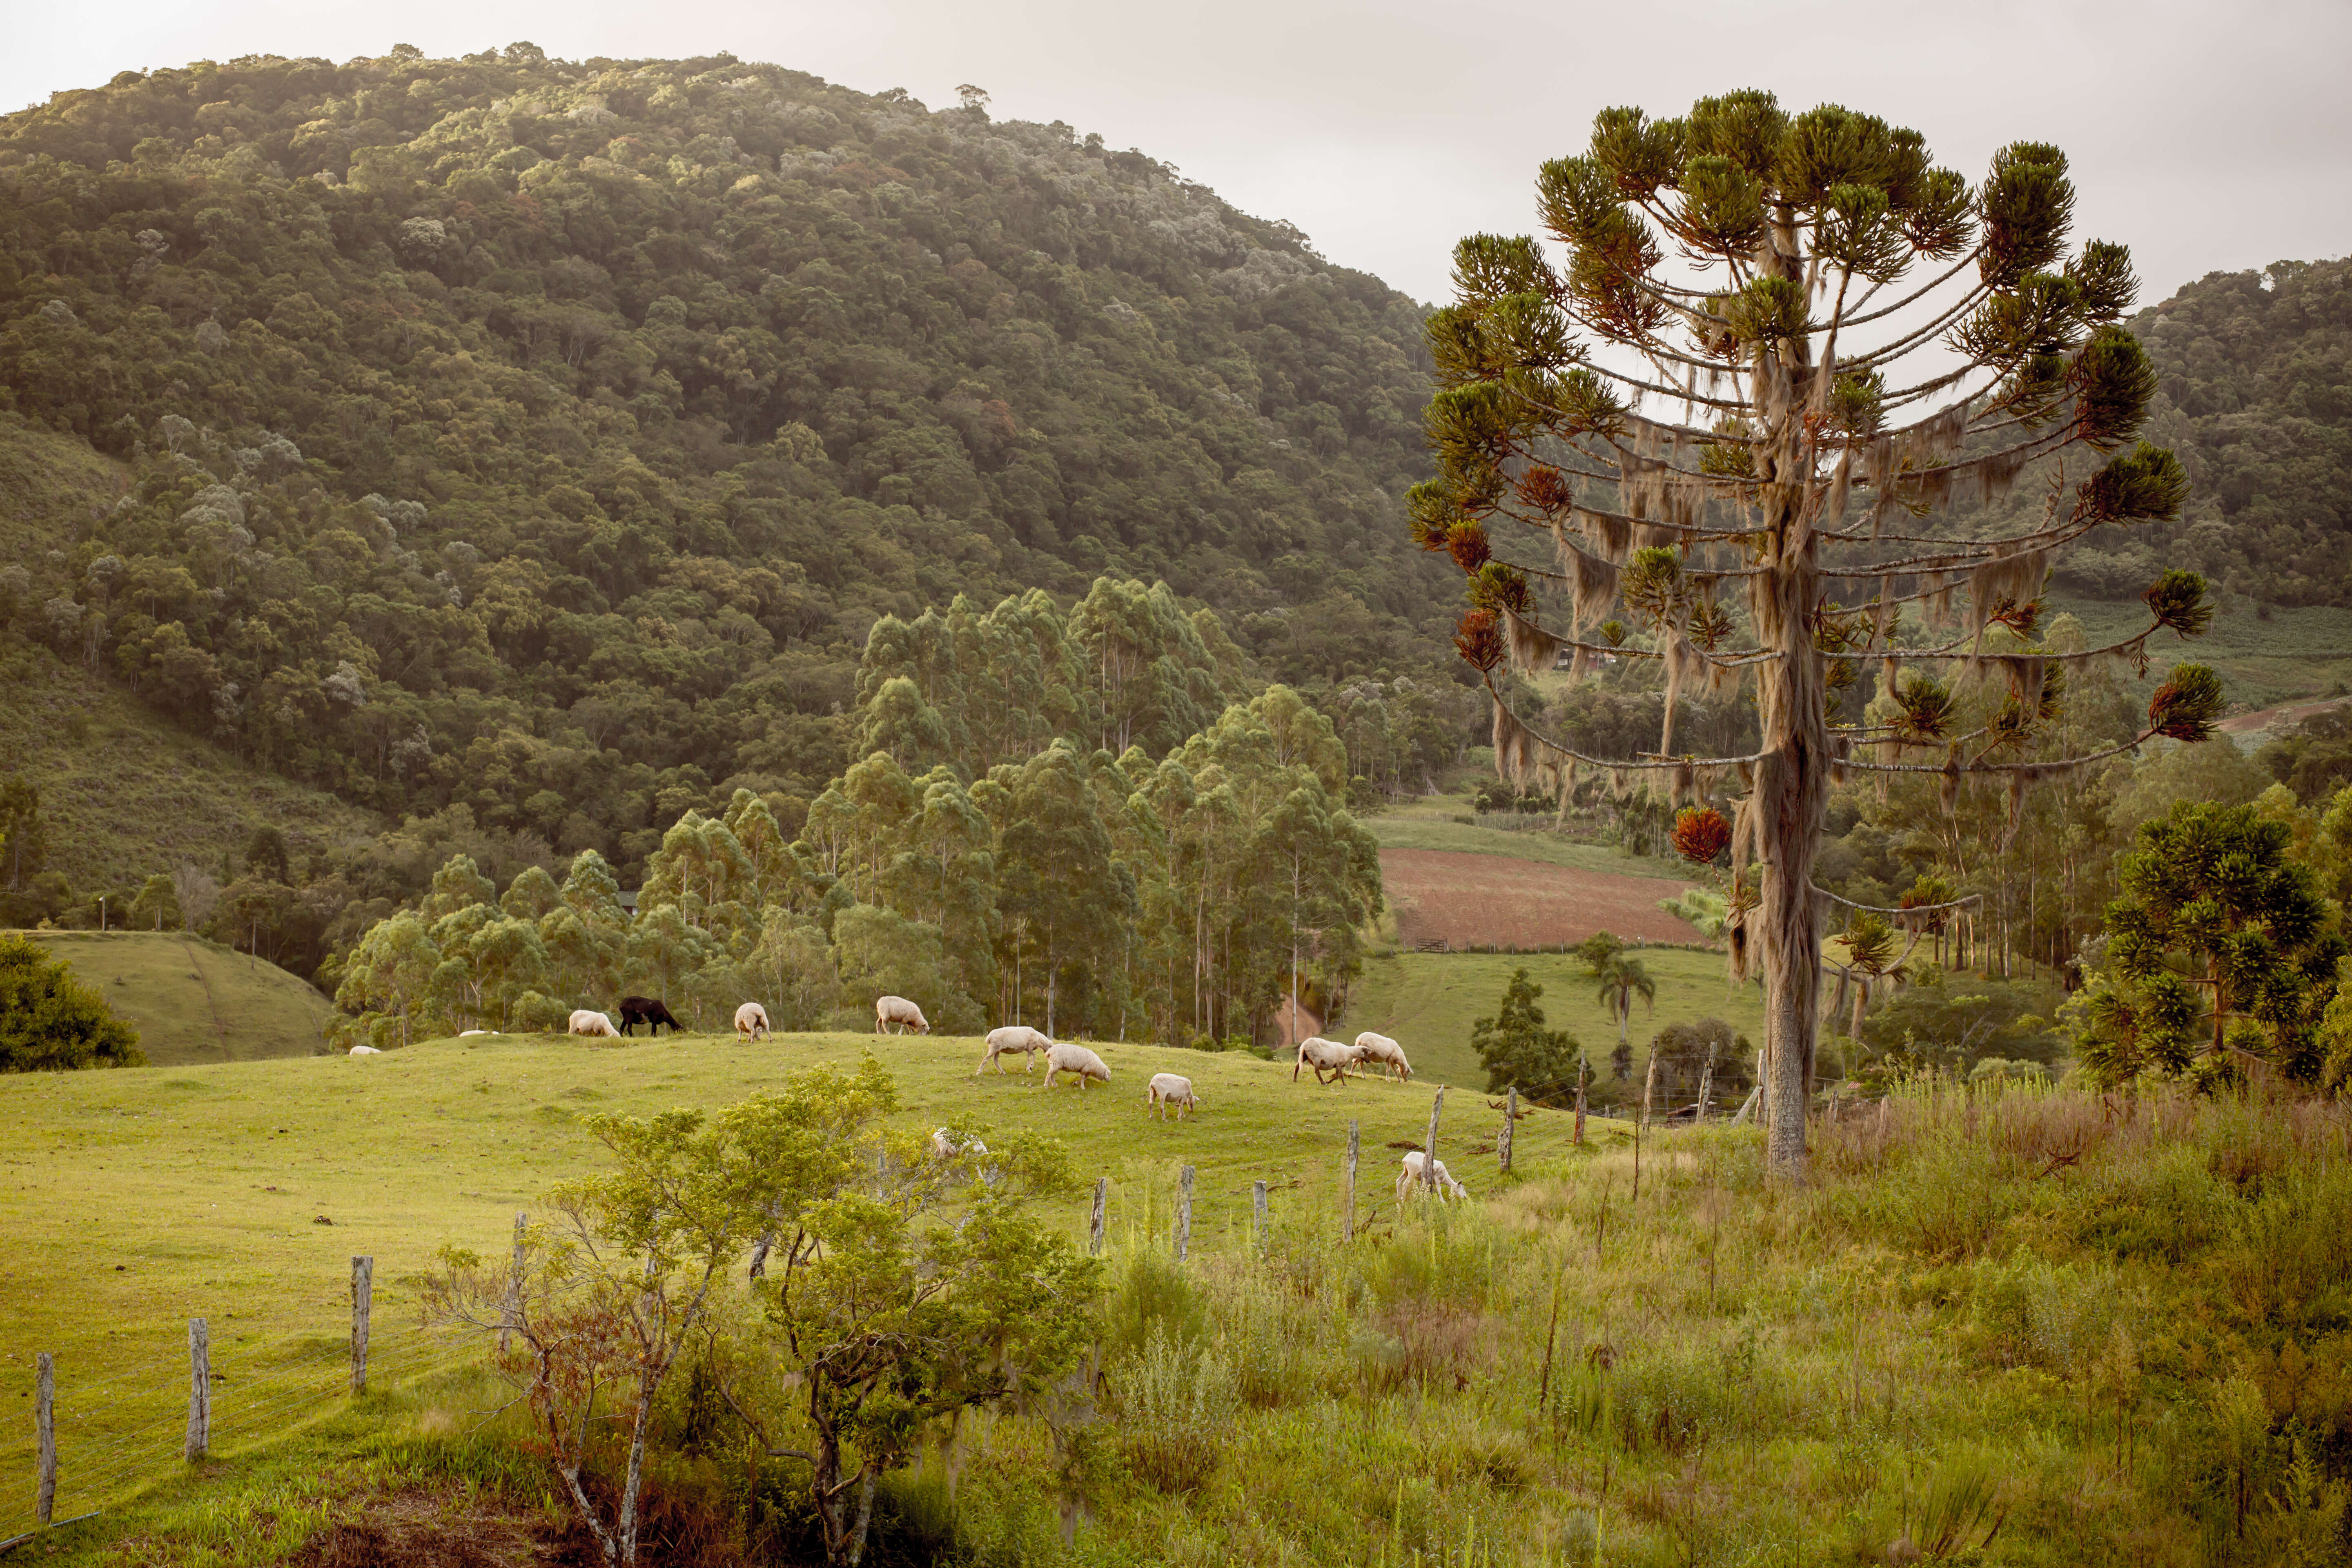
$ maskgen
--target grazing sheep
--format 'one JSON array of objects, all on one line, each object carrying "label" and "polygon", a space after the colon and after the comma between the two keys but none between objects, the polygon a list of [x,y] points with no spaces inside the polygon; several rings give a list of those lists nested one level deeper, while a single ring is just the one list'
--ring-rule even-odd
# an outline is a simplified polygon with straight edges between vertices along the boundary
[{"label": "grazing sheep", "polygon": [[1412,1076],[1410,1064],[1401,1046],[1392,1038],[1369,1031],[1358,1034],[1353,1046],[1364,1061],[1382,1064],[1386,1070],[1385,1075],[1408,1082]]},{"label": "grazing sheep", "polygon": [[1200,1102],[1190,1079],[1175,1074],[1164,1072],[1153,1075],[1147,1086],[1147,1104],[1156,1107],[1159,1117],[1164,1121],[1169,1107],[1175,1106],[1180,1122],[1188,1110],[1197,1111]]},{"label": "grazing sheep", "polygon": [[607,1015],[598,1011],[580,1008],[570,1015],[567,1032],[572,1035],[619,1038],[620,1033]]},{"label": "grazing sheep", "polygon": [[734,1026],[737,1033],[747,1037],[754,1043],[772,1032],[769,1020],[762,1005],[754,1002],[746,1002],[739,1006],[734,1016]]},{"label": "grazing sheep", "polygon": [[1089,1079],[1109,1082],[1110,1072],[1104,1061],[1097,1053],[1082,1046],[1062,1042],[1049,1044],[1046,1052],[1047,1069],[1042,1088],[1054,1088],[1056,1073],[1068,1072],[1077,1075],[1081,1092],[1087,1088]]},{"label": "grazing sheep", "polygon": [[458,1037],[468,1037],[487,1035],[492,1032],[477,1028],[460,1031]]},{"label": "grazing sheep", "polygon": [[1293,1077],[1295,1083],[1302,1068],[1313,1067],[1319,1083],[1344,1082],[1348,1069],[1362,1059],[1360,1048],[1315,1036],[1308,1036],[1299,1042]]},{"label": "grazing sheep", "polygon": [[365,1045],[356,1045],[350,1048],[350,1055],[353,1056],[377,1054],[383,1054],[380,1048]]},{"label": "grazing sheep", "polygon": [[658,999],[635,996],[625,996],[620,1000],[621,1033],[626,1037],[638,1023],[646,1024],[650,1033],[657,1037],[660,1026],[666,1024],[676,1033],[684,1032],[682,1025],[671,1015],[664,1003]]},{"label": "grazing sheep", "polygon": [[961,1155],[983,1158],[989,1152],[984,1142],[975,1135],[958,1136],[946,1128],[938,1128],[929,1140],[930,1150],[937,1158],[946,1160]]},{"label": "grazing sheep", "polygon": [[1049,1050],[1055,1043],[1041,1031],[1025,1026],[1013,1025],[1000,1027],[990,1032],[985,1038],[985,1055],[973,1076],[980,1076],[992,1062],[996,1063],[998,1074],[1003,1075],[1002,1057],[1018,1052],[1024,1055],[1024,1075],[1032,1070],[1034,1054]]},{"label": "grazing sheep", "polygon": [[[894,995],[884,995],[877,1000],[875,1032],[902,1032],[909,1027],[916,1033],[927,1034],[930,1026],[918,1005],[910,1000]],[[900,1027],[890,1028],[893,1024]]]},{"label": "grazing sheep", "polygon": [[[1397,1180],[1396,1192],[1399,1204],[1406,1203],[1415,1190],[1424,1187],[1428,1157],[1424,1152],[1416,1150],[1406,1153],[1402,1160],[1402,1168]],[[1468,1194],[1464,1185],[1452,1177],[1442,1159],[1435,1163],[1436,1185],[1435,1195],[1441,1199],[1467,1199]]]}]

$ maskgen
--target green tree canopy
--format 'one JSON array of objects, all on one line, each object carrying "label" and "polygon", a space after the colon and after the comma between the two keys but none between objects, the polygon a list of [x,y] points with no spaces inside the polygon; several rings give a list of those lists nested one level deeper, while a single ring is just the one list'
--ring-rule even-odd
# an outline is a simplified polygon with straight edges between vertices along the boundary
[{"label": "green tree canopy", "polygon": [[0,1071],[66,1070],[95,1067],[137,1066],[144,1063],[135,1030],[114,1016],[101,994],[74,979],[65,961],[53,959],[35,939],[22,933],[0,933]]}]

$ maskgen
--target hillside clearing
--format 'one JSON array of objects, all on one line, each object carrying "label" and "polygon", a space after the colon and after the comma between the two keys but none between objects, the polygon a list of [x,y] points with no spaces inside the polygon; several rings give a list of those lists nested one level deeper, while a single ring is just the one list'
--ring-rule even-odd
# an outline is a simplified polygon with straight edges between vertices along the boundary
[{"label": "hillside clearing", "polygon": [[1658,908],[1661,900],[1675,896],[1690,884],[1488,855],[1384,847],[1381,855],[1384,889],[1404,947],[1441,941],[1454,948],[1475,945],[1529,946],[1575,943],[1599,931],[1611,931],[1629,941],[1691,942],[1699,939],[1694,927]]},{"label": "hillside clearing", "polygon": [[324,1051],[323,1031],[332,1010],[331,1001],[299,978],[266,962],[184,932],[50,931],[30,933],[54,955],[68,963],[77,979],[99,990],[117,1016],[136,1027],[150,1066],[163,1067],[314,1055]]}]

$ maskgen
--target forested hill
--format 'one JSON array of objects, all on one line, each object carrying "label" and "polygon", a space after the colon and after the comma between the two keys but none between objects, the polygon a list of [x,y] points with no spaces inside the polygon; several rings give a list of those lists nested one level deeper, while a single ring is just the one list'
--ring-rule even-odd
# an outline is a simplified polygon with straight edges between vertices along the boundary
[{"label": "forested hill", "polygon": [[467,805],[481,824],[636,860],[686,806],[723,804],[734,785],[813,797],[845,763],[856,651],[876,616],[1035,585],[1075,595],[1098,573],[1160,580],[1212,605],[1266,672],[1303,683],[1417,661],[1409,621],[1448,595],[1402,535],[1396,501],[1422,468],[1420,310],[1374,279],[1324,263],[1293,229],[1246,216],[1151,159],[1056,125],[993,123],[980,96],[945,111],[735,59],[562,63],[520,45],[460,60],[251,58],[121,77],[0,121],[0,418],[78,436],[123,462],[123,498],[0,574],[6,623],[270,767],[392,815]]},{"label": "forested hill", "polygon": [[[2147,426],[2148,438],[2174,448],[2190,473],[2191,499],[2177,523],[2099,530],[2061,563],[2062,584],[2102,595],[2137,594],[2166,566],[2191,566],[2233,592],[2265,604],[2352,605],[2352,259],[2312,262],[2280,262],[2260,273],[2211,274],[2141,313],[2129,325],[2147,348],[2160,380]],[[2015,504],[2040,505],[2040,489],[2021,483]]]}]

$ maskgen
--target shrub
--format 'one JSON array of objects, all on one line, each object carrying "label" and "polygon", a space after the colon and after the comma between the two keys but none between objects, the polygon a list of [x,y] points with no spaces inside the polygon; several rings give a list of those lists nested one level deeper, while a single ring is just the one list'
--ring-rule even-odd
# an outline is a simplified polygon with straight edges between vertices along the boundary
[{"label": "shrub", "polygon": [[28,936],[18,934],[0,937],[0,1071],[76,1069],[96,1066],[131,1066],[144,1064],[134,1029],[114,1017],[101,994],[74,980],[65,962],[51,959],[45,949]]},{"label": "shrub", "polygon": [[1181,1342],[1162,1331],[1154,1331],[1139,1353],[1126,1363],[1123,1374],[1115,1384],[1122,1430],[1120,1446],[1133,1474],[1165,1493],[1196,1491],[1213,1472],[1219,1454],[1226,1445],[1242,1400],[1231,1363],[1210,1346]]}]

